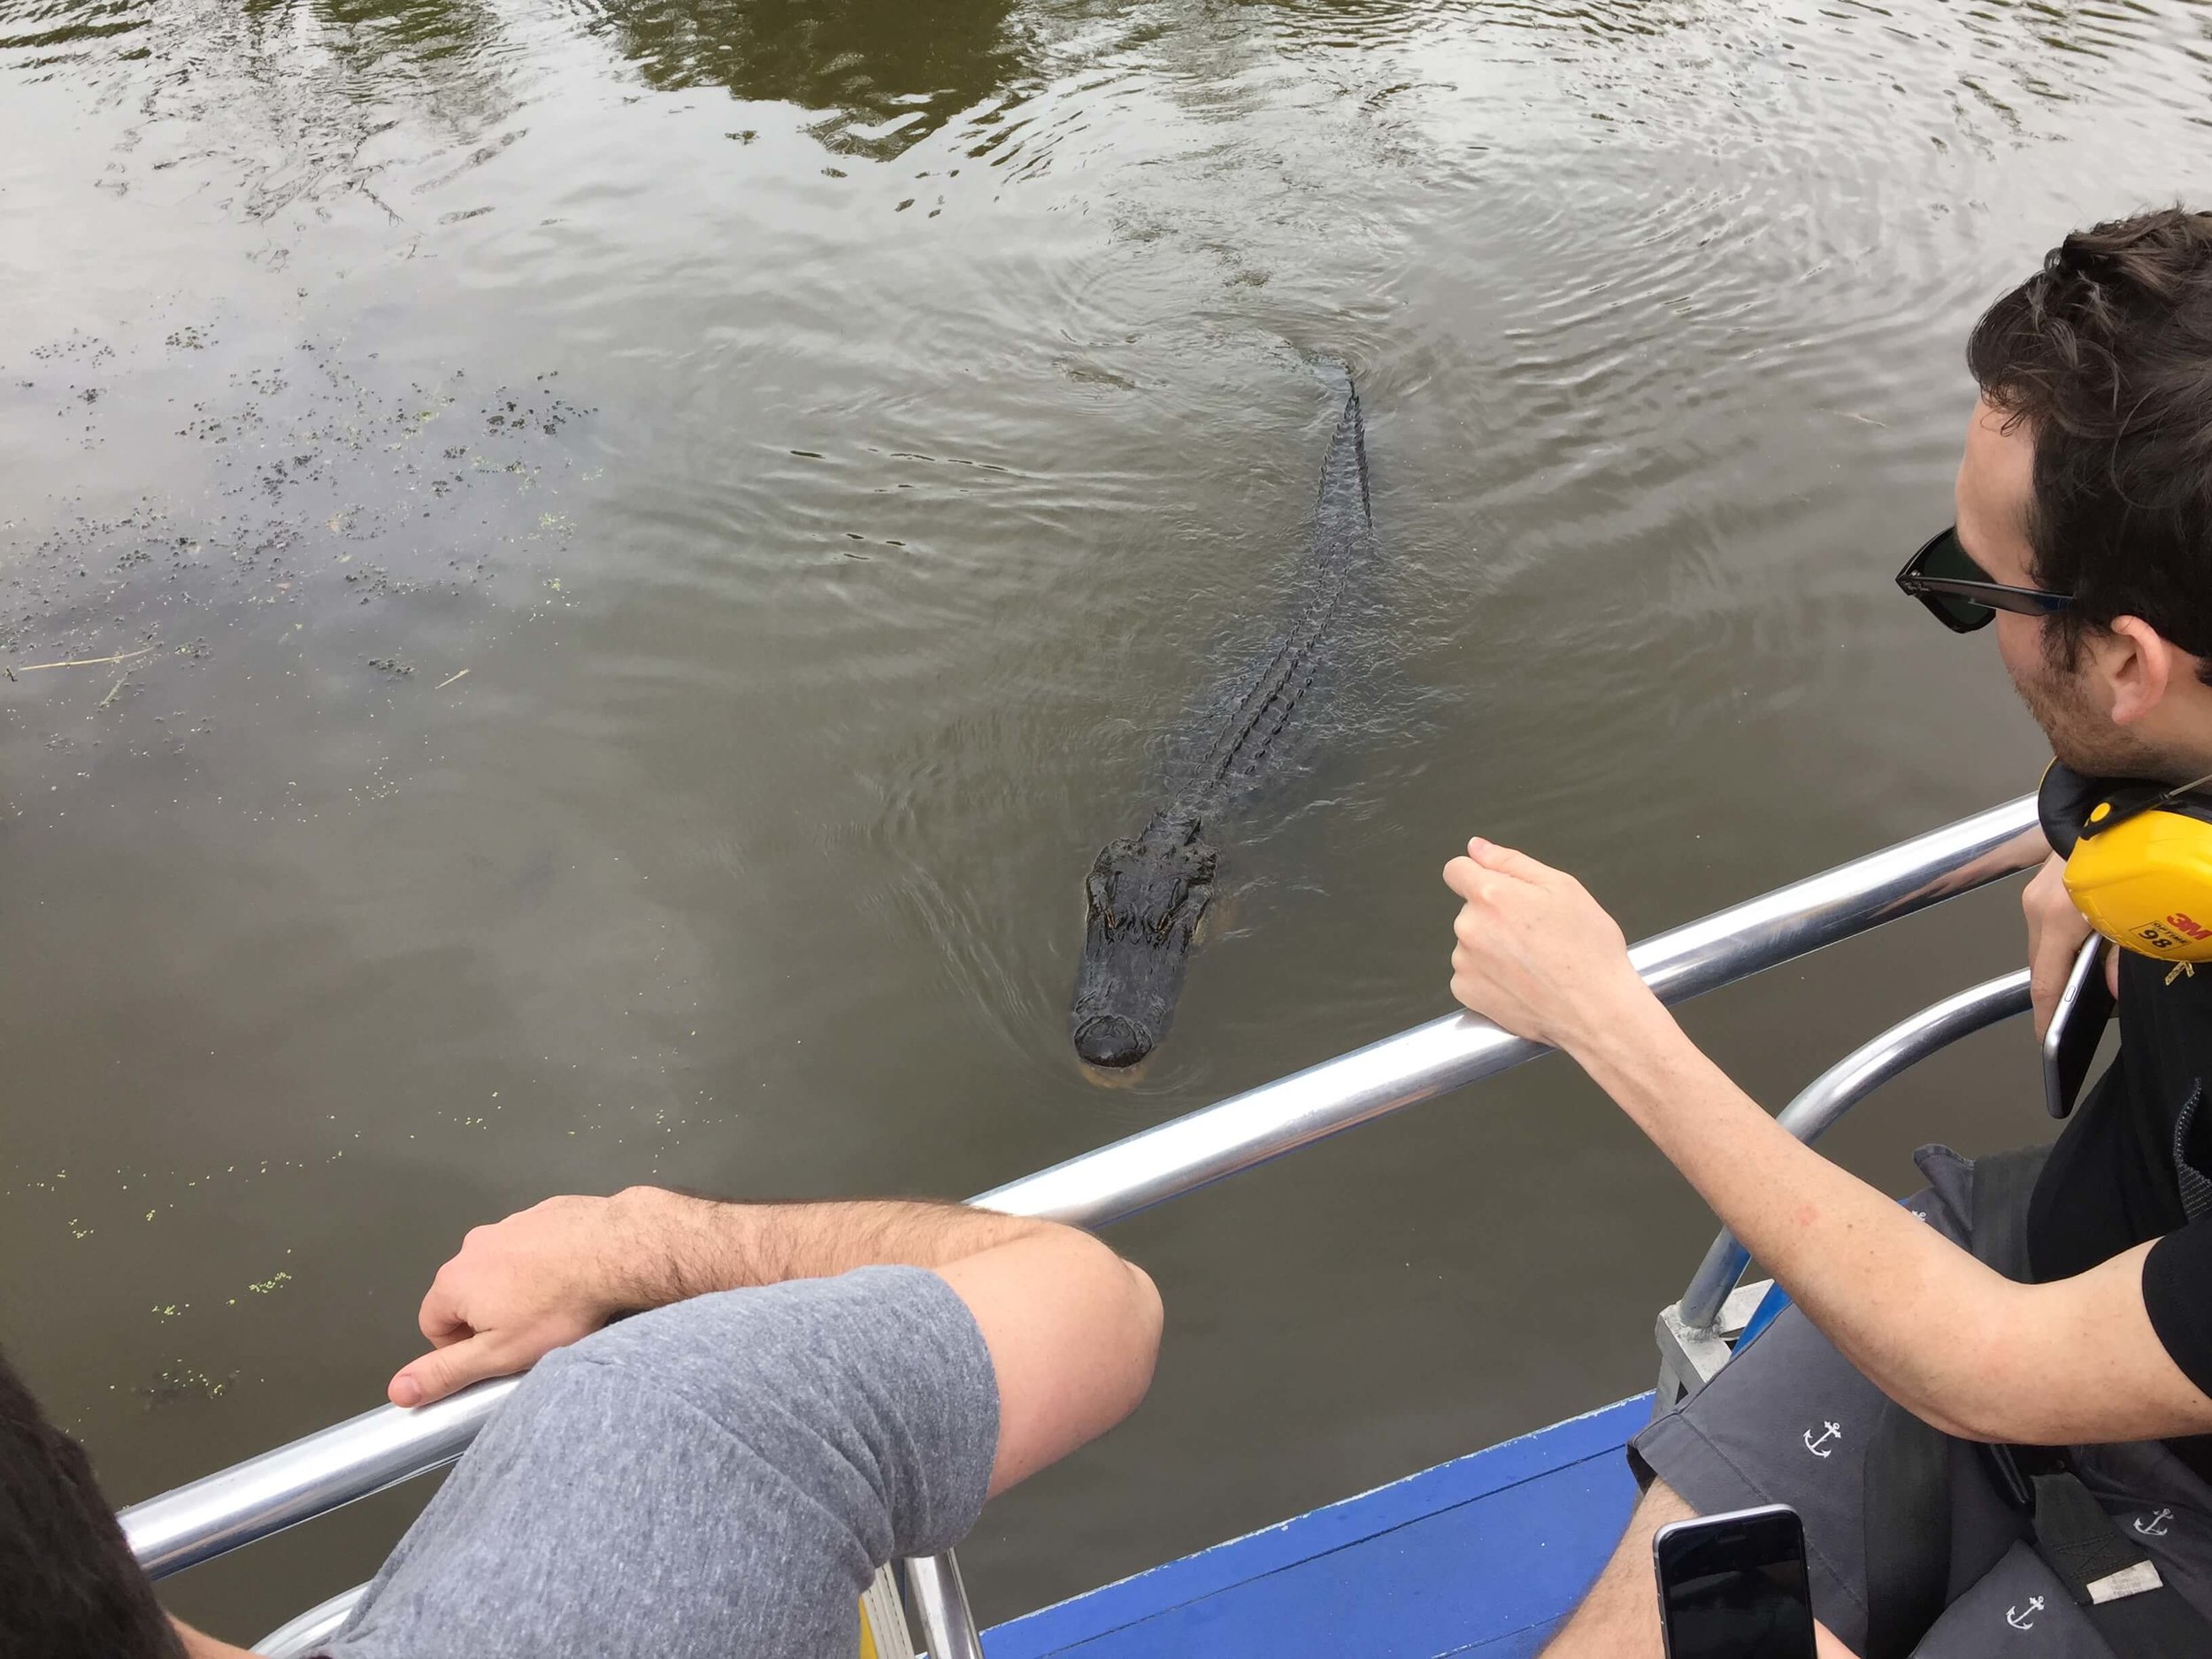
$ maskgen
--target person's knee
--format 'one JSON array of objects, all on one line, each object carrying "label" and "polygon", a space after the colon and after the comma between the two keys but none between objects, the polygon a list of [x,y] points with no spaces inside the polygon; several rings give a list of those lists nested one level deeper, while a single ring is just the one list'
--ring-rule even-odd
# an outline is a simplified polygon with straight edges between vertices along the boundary
[{"label": "person's knee", "polygon": [[1646,1553],[1643,1564],[1647,1570],[1650,1566],[1649,1548],[1652,1538],[1661,1527],[1680,1520],[1694,1518],[1699,1512],[1663,1479],[1655,1478],[1640,1499],[1624,1538],[1624,1547],[1632,1539],[1640,1540]]},{"label": "person's knee", "polygon": [[1543,1659],[1659,1659],[1663,1647],[1652,1560],[1652,1539],[1662,1526],[1694,1517],[1696,1510],[1663,1481],[1655,1480],[1640,1500],[1612,1555],[1563,1627],[1543,1651]]}]

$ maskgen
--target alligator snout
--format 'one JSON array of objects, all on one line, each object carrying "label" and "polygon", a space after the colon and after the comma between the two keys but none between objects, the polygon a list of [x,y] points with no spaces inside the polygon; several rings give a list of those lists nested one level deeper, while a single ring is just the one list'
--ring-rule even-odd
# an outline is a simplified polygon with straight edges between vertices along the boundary
[{"label": "alligator snout", "polygon": [[1149,1034],[1135,1021],[1117,1014],[1107,1013],[1088,1017],[1074,1031],[1072,1040],[1078,1056],[1088,1065],[1108,1069],[1120,1069],[1133,1065],[1148,1055],[1155,1045]]},{"label": "alligator snout", "polygon": [[1091,1067],[1125,1070],[1145,1058],[1166,1035],[1172,1022],[1195,932],[1210,900],[1217,858],[1194,818],[1170,809],[1156,815],[1141,835],[1111,842],[1101,851],[1087,879],[1085,949],[1070,1010],[1070,1035],[1078,1056]]}]

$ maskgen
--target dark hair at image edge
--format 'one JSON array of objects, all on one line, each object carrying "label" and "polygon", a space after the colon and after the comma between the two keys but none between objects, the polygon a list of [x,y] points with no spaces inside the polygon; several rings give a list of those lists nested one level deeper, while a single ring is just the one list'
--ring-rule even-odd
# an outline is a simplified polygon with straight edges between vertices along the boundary
[{"label": "dark hair at image edge", "polygon": [[[2071,668],[2085,633],[2131,614],[2193,656],[2212,658],[2212,215],[2170,207],[2071,234],[2047,256],[2039,271],[1993,304],[1971,333],[1966,357],[1985,399],[2032,433],[2035,449],[2028,534],[2039,586],[2075,595],[2075,605],[2050,620],[2044,637],[2057,665]],[[2212,682],[2212,664],[2200,664],[2200,676]]]},{"label": "dark hair at image edge", "polygon": [[181,1643],[157,1602],[150,1582],[136,1563],[79,1446],[47,1420],[23,1383],[0,1352],[0,1654],[18,1659],[184,1659]]}]

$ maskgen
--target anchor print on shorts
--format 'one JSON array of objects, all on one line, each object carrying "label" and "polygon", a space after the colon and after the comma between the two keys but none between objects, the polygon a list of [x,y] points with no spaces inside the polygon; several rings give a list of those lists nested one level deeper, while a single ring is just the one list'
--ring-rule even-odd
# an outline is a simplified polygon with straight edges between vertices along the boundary
[{"label": "anchor print on shorts", "polygon": [[1816,1440],[1812,1430],[1804,1431],[1802,1440],[1807,1450],[1816,1456],[1825,1459],[1832,1455],[1832,1451],[1822,1449],[1830,1440],[1839,1439],[1841,1433],[1840,1425],[1831,1421],[1821,1424],[1822,1432]]},{"label": "anchor print on shorts", "polygon": [[2038,1595],[2030,1597],[2024,1614],[2017,1606],[2007,1609],[2007,1623],[2015,1628],[2024,1631],[2033,1628],[2034,1616],[2045,1608],[2044,1599]]},{"label": "anchor print on shorts", "polygon": [[2168,1508],[2161,1508],[2147,1519],[2140,1517],[2132,1522],[2133,1530],[2143,1535],[2150,1537],[2166,1537],[2169,1531],[2168,1524],[2174,1517],[2174,1511]]}]

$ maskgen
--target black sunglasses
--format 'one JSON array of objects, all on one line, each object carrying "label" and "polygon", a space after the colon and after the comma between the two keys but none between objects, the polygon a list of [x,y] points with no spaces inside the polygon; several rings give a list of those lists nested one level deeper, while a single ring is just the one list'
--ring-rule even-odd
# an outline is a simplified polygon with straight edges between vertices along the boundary
[{"label": "black sunglasses", "polygon": [[1957,633],[1969,633],[1989,624],[1997,610],[2040,618],[2055,614],[2072,604],[2072,595],[1996,583],[1964,550],[1954,525],[1933,536],[1913,555],[1894,580],[1902,592],[1919,600],[1944,626]]}]

